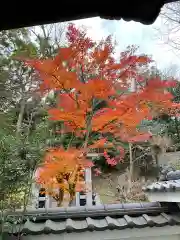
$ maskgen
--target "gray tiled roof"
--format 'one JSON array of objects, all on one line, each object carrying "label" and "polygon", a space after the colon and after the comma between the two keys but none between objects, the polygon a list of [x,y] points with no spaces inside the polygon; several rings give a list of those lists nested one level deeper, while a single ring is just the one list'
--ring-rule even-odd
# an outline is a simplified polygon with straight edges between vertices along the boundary
[{"label": "gray tiled roof", "polygon": [[163,181],[153,183],[143,188],[144,191],[147,192],[167,192],[180,191],[180,178],[179,180],[175,180]]},{"label": "gray tiled roof", "polygon": [[159,181],[151,184],[143,188],[144,191],[149,192],[161,192],[165,191],[169,192],[176,191],[180,191],[180,170],[176,170],[171,166],[170,166],[166,165],[168,166],[163,166],[163,168],[161,169]]},{"label": "gray tiled roof", "polygon": [[[170,214],[170,209],[168,204],[161,206],[160,203],[131,203],[129,204],[115,204],[98,206],[90,207],[73,207],[63,208],[49,209],[49,211],[44,210],[39,211],[39,209],[35,211],[30,211],[26,213],[26,221],[21,224],[8,224],[7,232],[16,234],[20,228],[22,233],[31,234],[53,233],[72,232],[78,232],[98,230],[102,231],[107,230],[131,228],[140,228],[156,226],[159,227],[167,225],[180,225],[180,214]],[[17,212],[13,214],[8,214],[9,217],[18,217],[21,212]],[[178,210],[177,209],[172,211],[174,212]]]},{"label": "gray tiled roof", "polygon": [[163,181],[176,180],[180,179],[180,170],[176,170],[173,166],[169,165],[164,165],[166,166],[161,167],[160,175],[160,179],[158,180]]},{"label": "gray tiled roof", "polygon": [[166,176],[166,179],[169,180],[176,180],[180,179],[180,170],[174,170],[176,171],[171,170],[173,171],[169,171]]}]

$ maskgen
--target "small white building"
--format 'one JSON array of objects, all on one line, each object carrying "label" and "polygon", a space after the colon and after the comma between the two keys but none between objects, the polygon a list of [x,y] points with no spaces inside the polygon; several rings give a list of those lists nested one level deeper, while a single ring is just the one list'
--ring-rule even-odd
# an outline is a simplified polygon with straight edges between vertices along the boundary
[{"label": "small white building", "polygon": [[[41,186],[36,183],[33,183],[32,186],[32,191],[29,208],[50,208],[57,207],[57,203],[55,199],[51,196],[45,194],[45,189],[41,188]],[[88,187],[90,188],[88,192],[87,193],[83,193],[77,192],[74,200],[71,204],[71,206],[90,206],[98,204],[101,204],[100,201],[95,193],[92,192],[92,185],[91,168],[86,168],[85,171],[85,181]]]},{"label": "small white building", "polygon": [[[98,195],[92,191],[92,172],[91,168],[86,168],[85,171],[85,179],[84,179],[89,189],[90,190],[86,193],[81,193],[77,192],[74,200],[71,204],[71,206],[84,206],[101,205],[101,202]],[[50,208],[57,207],[57,203],[53,197],[48,195],[45,195],[45,189],[41,189],[41,186],[34,182],[32,185],[32,191],[29,208],[37,208],[35,209],[42,208]],[[89,152],[87,156],[88,158],[93,160],[93,158],[95,158],[102,154],[103,153]],[[36,178],[36,174],[35,172],[35,176]],[[43,195],[42,193],[43,191]]]}]

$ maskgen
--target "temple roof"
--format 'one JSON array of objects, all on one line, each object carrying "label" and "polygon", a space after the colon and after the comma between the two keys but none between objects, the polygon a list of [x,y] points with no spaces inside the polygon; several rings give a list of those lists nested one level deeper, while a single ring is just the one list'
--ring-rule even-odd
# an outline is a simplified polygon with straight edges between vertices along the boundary
[{"label": "temple roof", "polygon": [[[11,3],[11,8],[17,10],[10,13],[12,14],[0,15],[0,30],[4,29],[8,29],[24,27],[45,24],[58,22],[71,21],[73,20],[99,16],[106,19],[114,19],[118,20],[123,19],[126,21],[130,21],[131,20],[140,22],[144,24],[151,24],[155,21],[159,14],[161,9],[164,4],[177,1],[178,0],[127,0],[125,1],[121,1],[119,7],[117,7],[117,2],[111,2],[111,4],[106,4],[101,1],[96,2],[91,1],[87,8],[86,4],[82,4],[82,1],[77,1],[69,3],[70,2],[64,1],[61,5],[61,11],[58,6],[56,9],[53,5],[42,4],[40,9],[38,9],[32,13],[32,8],[18,2]],[[9,2],[3,1],[3,9],[9,9]],[[73,11],[70,10],[73,9]]]}]

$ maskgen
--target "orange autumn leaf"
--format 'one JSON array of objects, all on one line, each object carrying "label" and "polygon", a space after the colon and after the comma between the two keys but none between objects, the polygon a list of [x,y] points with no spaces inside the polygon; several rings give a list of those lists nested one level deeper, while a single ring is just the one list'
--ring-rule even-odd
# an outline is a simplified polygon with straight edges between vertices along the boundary
[{"label": "orange autumn leaf", "polygon": [[105,49],[95,49],[95,51],[93,53],[93,57],[96,61],[97,64],[100,64],[101,62],[105,62],[107,59],[109,55],[109,48],[107,45],[103,48]]},{"label": "orange autumn leaf", "polygon": [[84,111],[78,110],[75,111],[77,112],[65,112],[61,110],[54,108],[53,110],[53,108],[48,111],[49,117],[50,120],[57,121],[71,122],[75,127],[84,128],[86,124],[86,119],[84,117]]},{"label": "orange autumn leaf", "polygon": [[78,53],[77,51],[73,50],[74,49],[67,47],[69,48],[60,48],[59,51],[58,55],[54,58],[54,63],[56,63],[58,65],[62,64],[64,60],[65,61],[69,61],[68,60],[75,57]]},{"label": "orange autumn leaf", "polygon": [[85,190],[86,188],[86,183],[84,181],[80,181],[82,182],[78,182],[76,185],[76,189],[75,187],[76,192],[81,192]]},{"label": "orange autumn leaf", "polygon": [[144,142],[150,140],[150,139],[152,136],[152,134],[150,133],[143,133],[145,134],[141,133],[143,134],[138,134],[135,136],[129,139],[128,142],[135,143],[140,142]]},{"label": "orange autumn leaf", "polygon": [[58,97],[57,107],[58,105],[58,107],[63,109],[67,112],[68,111],[72,111],[70,112],[77,110],[77,106],[78,107],[76,102],[75,99],[75,95],[72,93],[62,93],[64,94],[60,94]]},{"label": "orange autumn leaf", "polygon": [[88,146],[89,149],[102,148],[106,148],[104,147],[108,148],[113,146],[113,144],[109,142],[108,143],[106,138],[102,138],[102,139],[96,141],[95,143]]}]

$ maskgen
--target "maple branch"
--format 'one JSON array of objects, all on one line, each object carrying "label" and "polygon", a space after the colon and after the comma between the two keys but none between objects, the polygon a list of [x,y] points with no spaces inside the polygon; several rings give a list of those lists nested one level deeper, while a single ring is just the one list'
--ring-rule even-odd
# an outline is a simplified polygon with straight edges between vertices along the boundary
[{"label": "maple branch", "polygon": [[[86,122],[87,131],[85,139],[83,146],[83,148],[86,152],[87,150],[87,148],[89,139],[90,133],[92,129],[92,127],[91,122],[93,117],[94,111],[92,110],[92,111],[89,115],[88,117],[87,115]],[[96,106],[97,105],[93,106],[94,104],[94,98],[92,98],[92,109]]]},{"label": "maple branch", "polygon": [[92,126],[91,127],[91,122],[93,115],[92,114],[88,116],[87,115],[87,120],[86,124],[87,130],[85,139],[83,147],[83,148],[86,152],[87,149],[89,138]]},{"label": "maple branch", "polygon": [[[62,88],[68,95],[71,99],[77,103],[78,108],[79,108],[79,104],[77,100],[78,99],[73,98],[71,94],[70,95],[67,89],[66,90],[63,83],[60,83],[62,87]],[[56,76],[55,75],[51,75],[58,81],[59,84],[59,82]]]},{"label": "maple branch", "polygon": [[[126,72],[130,70],[130,68],[134,66],[136,64],[137,60],[133,60],[135,61],[132,63],[120,74],[119,79],[122,78],[122,77]],[[124,91],[119,95],[122,96],[125,92]],[[138,83],[142,88],[142,86],[138,81]],[[140,57],[141,56],[137,57],[140,58]]]},{"label": "maple branch", "polygon": [[[67,150],[69,149],[74,138],[74,132],[72,132],[70,141],[69,141],[68,145]],[[77,129],[76,127],[75,131]]]},{"label": "maple branch", "polygon": [[145,156],[146,156],[150,149],[149,147],[147,150],[147,152],[140,156],[136,158],[135,159],[133,162],[134,163]]},{"label": "maple branch", "polygon": [[85,83],[85,79],[82,67],[82,65],[80,65],[81,74],[80,78],[83,83]]},{"label": "maple branch", "polygon": [[115,120],[113,120],[107,123],[103,126],[95,131],[98,131],[96,132],[101,131],[110,124],[117,120],[116,118]]},{"label": "maple branch", "polygon": [[133,178],[134,165],[132,151],[132,145],[133,144],[129,143],[129,155],[130,153],[129,158],[130,161],[129,166],[129,180],[128,193],[130,191],[132,186],[131,187]]},{"label": "maple branch", "polygon": [[[107,123],[102,127],[97,130],[98,131],[102,131],[105,127],[114,122],[118,120],[119,119],[115,119]],[[126,114],[129,110],[131,108],[127,108],[123,115],[122,116]],[[127,107],[128,107],[128,106],[127,105]]]}]

